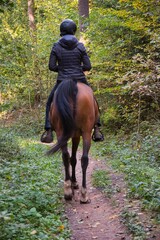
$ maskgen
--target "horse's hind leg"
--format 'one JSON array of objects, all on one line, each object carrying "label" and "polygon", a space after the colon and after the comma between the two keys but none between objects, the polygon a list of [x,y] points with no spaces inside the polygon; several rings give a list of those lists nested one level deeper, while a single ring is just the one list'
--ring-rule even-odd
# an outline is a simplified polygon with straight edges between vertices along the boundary
[{"label": "horse's hind leg", "polygon": [[86,180],[86,173],[89,161],[88,155],[91,143],[91,134],[87,133],[89,134],[84,134],[82,135],[83,139],[83,152],[81,160],[82,174],[82,182],[81,197],[80,202],[83,203],[89,203],[90,201],[88,197],[87,191]]},{"label": "horse's hind leg", "polygon": [[79,188],[76,178],[76,173],[75,169],[76,169],[77,160],[76,155],[78,147],[80,141],[80,137],[74,137],[76,138],[72,138],[72,154],[70,159],[72,168],[72,175],[71,179],[72,181],[72,185],[74,189],[78,189]]},{"label": "horse's hind leg", "polygon": [[64,196],[65,200],[72,200],[73,194],[71,182],[70,171],[70,157],[67,147],[67,145],[63,147],[62,150],[62,157],[65,169],[65,174],[64,189]]}]

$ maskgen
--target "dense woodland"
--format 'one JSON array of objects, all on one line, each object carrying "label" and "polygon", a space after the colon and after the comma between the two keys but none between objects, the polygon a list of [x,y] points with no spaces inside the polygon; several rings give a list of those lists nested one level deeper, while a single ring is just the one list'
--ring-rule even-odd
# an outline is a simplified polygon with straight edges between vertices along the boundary
[{"label": "dense woodland", "polygon": [[[56,75],[48,70],[48,61],[51,48],[54,42],[59,39],[59,25],[63,19],[68,18],[73,19],[81,30],[76,34],[79,39],[83,37],[92,63],[92,69],[87,76],[99,101],[103,123],[108,128],[120,128],[127,125],[140,125],[142,121],[158,120],[160,116],[159,106],[160,102],[160,61],[160,4],[159,0],[114,0],[110,1],[96,0],[89,1],[89,17],[84,24],[85,28],[82,33],[81,16],[83,13],[83,5],[81,13],[78,9],[78,1],[60,0],[37,1],[23,0],[11,1],[13,0],[3,0],[0,4],[1,24],[0,28],[1,42],[0,46],[1,50],[1,99],[2,113],[22,108],[33,108],[44,104],[49,93],[55,82]],[[83,1],[79,1],[79,4],[83,4]]]},{"label": "dense woodland", "polygon": [[[127,198],[131,204],[121,209],[121,220],[127,227],[134,240],[159,239],[160,217],[160,150],[160,72],[160,0],[24,0],[0,0],[0,6],[1,23],[0,28],[0,51],[1,55],[0,62],[0,101],[1,105],[0,112],[0,177],[0,238],[5,240],[14,239],[24,240],[43,239],[59,240],[70,239],[71,234],[67,219],[64,214],[64,205],[62,199],[62,161],[58,154],[53,157],[49,157],[44,154],[48,146],[40,144],[39,139],[43,129],[46,100],[56,80],[56,74],[48,70],[48,60],[53,43],[59,39],[59,26],[62,20],[69,18],[74,20],[78,26],[77,38],[84,42],[92,63],[92,70],[86,74],[99,103],[103,125],[102,130],[106,140],[101,143],[93,143],[90,154],[113,170],[113,174],[122,173],[126,184]],[[95,169],[93,176],[93,182],[115,205],[114,194],[122,190],[118,180],[114,186],[110,173],[104,169],[103,170]],[[148,216],[143,218],[142,211]],[[139,211],[136,207],[139,202]]]}]

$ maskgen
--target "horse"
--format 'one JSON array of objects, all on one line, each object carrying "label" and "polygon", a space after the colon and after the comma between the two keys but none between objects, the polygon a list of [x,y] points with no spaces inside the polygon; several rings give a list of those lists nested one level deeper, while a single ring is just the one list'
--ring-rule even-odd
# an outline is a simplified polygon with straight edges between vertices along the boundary
[{"label": "horse", "polygon": [[[89,152],[91,145],[92,135],[92,131],[98,119],[99,115],[99,109],[92,90],[90,86],[80,82],[76,82],[72,80],[65,80],[60,83],[54,95],[50,110],[50,120],[52,128],[55,131],[57,139],[57,143],[48,151],[48,154],[53,154],[58,151],[61,150],[63,162],[65,170],[64,187],[64,196],[65,200],[72,200],[74,194],[74,190],[79,188],[76,178],[76,167],[77,159],[76,155],[81,137],[82,137],[83,147],[81,159],[82,177],[82,182],[80,198],[80,203],[88,203],[91,201],[88,197],[87,190],[86,177],[86,173],[89,161]],[[67,143],[70,138],[72,143],[71,150],[71,157],[69,153]],[[70,164],[72,170],[70,175]]]}]

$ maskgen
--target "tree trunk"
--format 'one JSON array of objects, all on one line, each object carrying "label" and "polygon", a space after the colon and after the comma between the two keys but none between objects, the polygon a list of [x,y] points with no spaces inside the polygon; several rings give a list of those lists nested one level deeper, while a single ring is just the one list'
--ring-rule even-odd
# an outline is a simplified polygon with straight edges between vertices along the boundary
[{"label": "tree trunk", "polygon": [[[35,15],[34,0],[28,0],[28,12],[29,26],[30,34],[32,45],[32,53],[33,65],[33,69],[30,70],[33,71],[32,78],[33,76],[33,82],[32,80],[34,95],[34,102],[35,104],[40,102],[41,101],[42,83],[40,74],[38,57],[37,50],[37,35],[35,19]],[[29,91],[29,103],[31,107],[31,94]]]},{"label": "tree trunk", "polygon": [[34,16],[34,0],[28,0],[28,12],[29,24],[30,30],[35,31],[36,29],[35,21]]},{"label": "tree trunk", "polygon": [[78,0],[79,15],[79,19],[80,31],[81,32],[85,31],[89,23],[89,0]]}]

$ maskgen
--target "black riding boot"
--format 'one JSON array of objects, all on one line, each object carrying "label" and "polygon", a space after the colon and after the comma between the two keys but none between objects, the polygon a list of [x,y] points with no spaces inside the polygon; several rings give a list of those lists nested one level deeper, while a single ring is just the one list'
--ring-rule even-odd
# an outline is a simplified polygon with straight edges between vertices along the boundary
[{"label": "black riding boot", "polygon": [[46,111],[45,124],[45,129],[46,131],[42,134],[41,138],[41,142],[50,143],[53,141],[53,136],[51,128],[51,125],[49,119],[49,115],[50,107],[47,103],[46,107]]},{"label": "black riding boot", "polygon": [[100,118],[99,117],[97,123],[94,127],[94,131],[92,136],[92,140],[96,142],[103,141],[104,140],[104,136],[103,136],[102,132],[101,132],[99,127],[101,126]]},{"label": "black riding boot", "polygon": [[54,95],[54,93],[58,86],[59,82],[58,81],[52,90],[48,98],[46,106],[46,110],[45,123],[45,129],[46,131],[42,134],[41,138],[41,142],[50,143],[53,141],[53,136],[52,132],[51,125],[49,118],[49,114],[50,108]]}]

